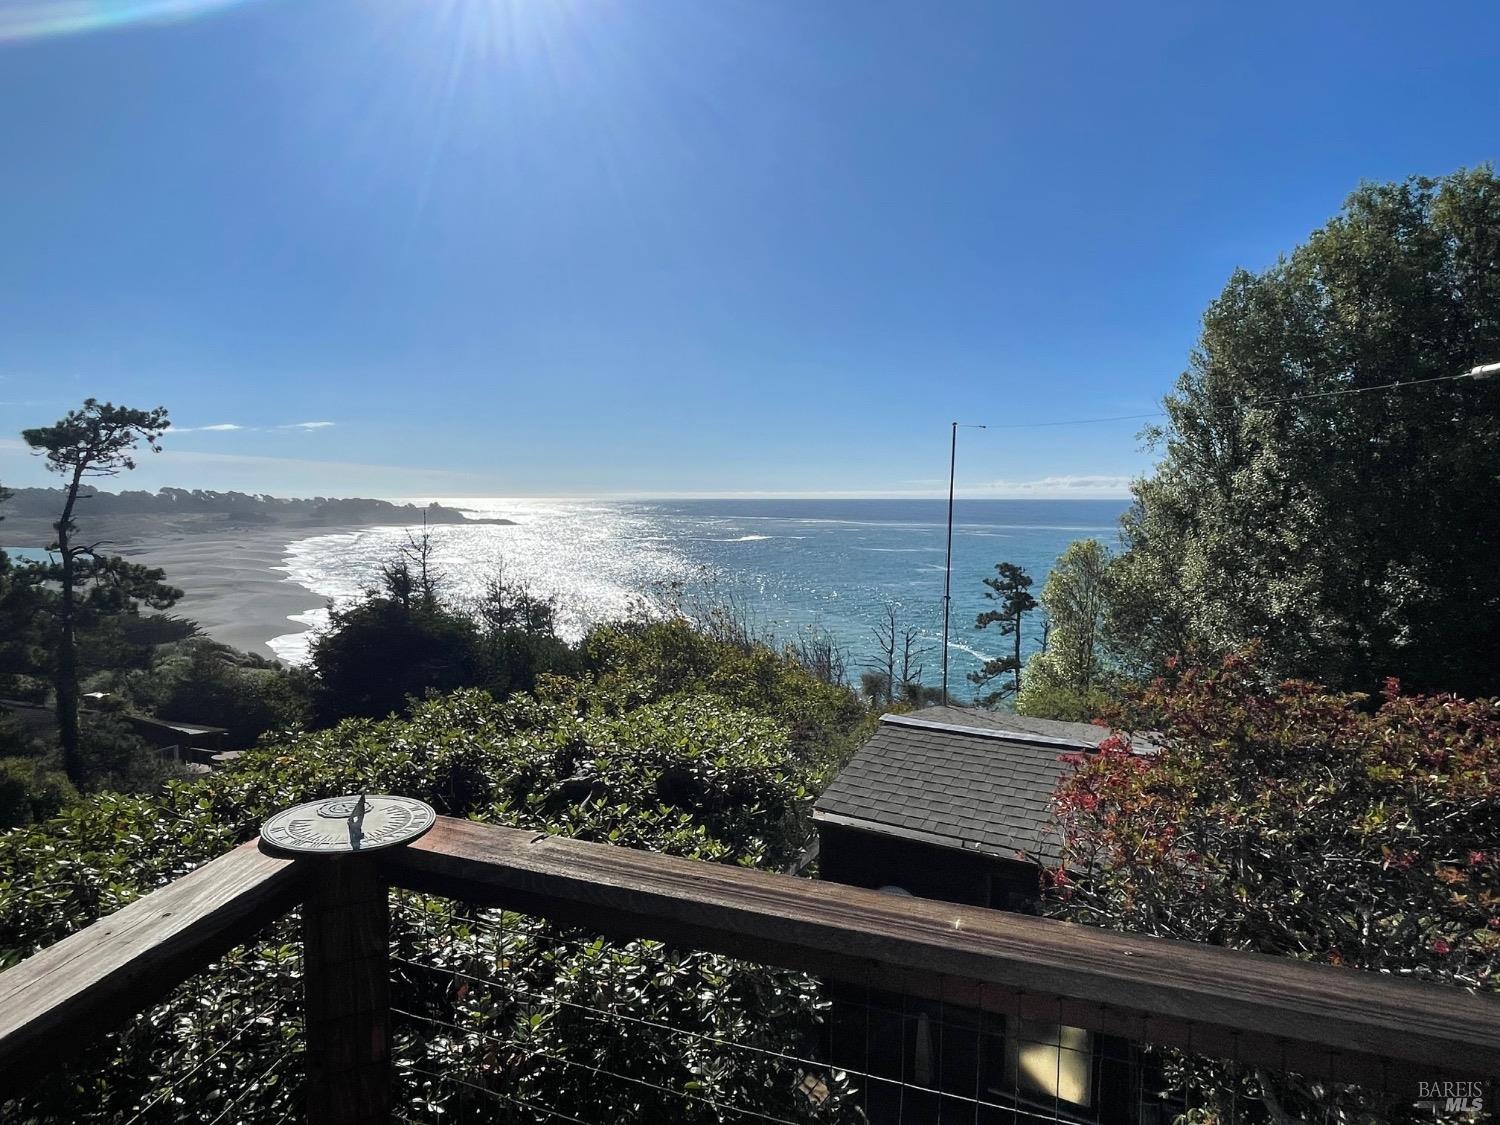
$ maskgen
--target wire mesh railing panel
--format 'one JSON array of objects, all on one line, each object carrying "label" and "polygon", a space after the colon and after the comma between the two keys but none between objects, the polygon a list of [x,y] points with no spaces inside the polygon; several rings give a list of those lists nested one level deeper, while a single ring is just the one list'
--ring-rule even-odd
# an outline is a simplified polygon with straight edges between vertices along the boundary
[{"label": "wire mesh railing panel", "polygon": [[651,941],[611,942],[595,935],[516,913],[472,909],[450,901],[406,895],[393,915],[395,981],[392,992],[399,1102],[410,1120],[762,1121],[795,1123],[850,1120],[852,1084],[823,1057],[821,1039],[828,1000],[812,977],[704,953],[675,950]]},{"label": "wire mesh railing panel", "polygon": [[[1143,1014],[915,971],[879,976],[880,985],[835,980],[651,940],[623,940],[529,915],[394,890],[390,916],[390,1056],[395,1076],[395,1118],[407,1122],[579,1123],[593,1125],[671,1122],[908,1125],[1166,1125],[1170,1122],[1259,1125],[1471,1122],[1483,1116],[1388,1084],[1360,1087],[1307,1078],[1313,1051],[1287,1043],[1278,1064],[1268,1065],[1264,1044],[1242,1061],[1235,1030],[1175,1021],[1171,1029]],[[109,1032],[0,1109],[0,1123],[220,1124],[303,1120],[308,1110],[301,919],[295,911],[211,964],[119,1031]],[[362,1043],[385,1043],[379,1018],[361,1025]],[[1187,1050],[1153,1046],[1170,1031]]]},{"label": "wire mesh railing panel", "polygon": [[1049,1123],[1344,1123],[1442,1119],[1410,1112],[1410,1103],[1378,1091],[1303,1080],[1285,1066],[1279,1071],[1149,1045],[1069,1024],[1078,1005],[1055,997],[1012,993],[958,1002],[827,981],[795,972],[647,940],[621,941],[539,918],[401,892],[393,907],[392,992],[398,1119],[413,1122],[585,1123],[728,1122],[867,1122],[871,1125],[1023,1125]]},{"label": "wire mesh railing panel", "polygon": [[294,913],[275,922],[250,941],[235,948],[174,989],[162,1002],[140,1013],[124,1028],[100,1036],[54,1072],[41,1076],[21,1097],[0,1104],[0,1122],[42,1125],[106,1122],[116,1125],[235,1125],[302,1120],[304,1113],[302,950],[298,916]]},{"label": "wire mesh railing panel", "polygon": [[1148,1083],[1139,1052],[1063,1024],[829,983],[801,974],[703,952],[683,952],[652,941],[618,942],[535,918],[413,895],[396,909],[393,1002],[401,1112],[410,1121],[964,1122],[1099,1121],[1103,1099],[1135,1120],[1171,1120],[1185,1107]]}]

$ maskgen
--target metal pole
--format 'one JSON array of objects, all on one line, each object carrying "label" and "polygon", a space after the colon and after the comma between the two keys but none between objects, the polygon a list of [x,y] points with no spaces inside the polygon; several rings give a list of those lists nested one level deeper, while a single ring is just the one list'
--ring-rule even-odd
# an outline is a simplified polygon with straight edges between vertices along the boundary
[{"label": "metal pole", "polygon": [[951,597],[952,538],[953,532],[954,490],[956,459],[956,440],[957,430],[962,425],[968,428],[987,429],[985,424],[961,424],[955,421],[951,425],[950,448],[950,471],[947,522],[947,538],[943,603],[942,699],[945,706],[949,703],[948,682],[949,657],[948,650]]},{"label": "metal pole", "polygon": [[956,456],[956,432],[959,424],[955,420],[951,427],[950,450],[950,475],[947,517],[947,540],[945,564],[945,580],[943,602],[942,683],[942,700],[944,707],[949,703],[948,686],[949,656],[948,650],[951,588],[952,537]]}]

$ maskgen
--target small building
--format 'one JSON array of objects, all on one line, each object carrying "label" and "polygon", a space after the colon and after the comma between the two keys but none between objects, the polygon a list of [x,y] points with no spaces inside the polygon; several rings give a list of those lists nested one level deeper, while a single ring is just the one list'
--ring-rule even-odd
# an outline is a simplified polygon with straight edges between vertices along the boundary
[{"label": "small building", "polygon": [[[199,775],[226,766],[241,756],[241,752],[223,749],[228,728],[202,724],[171,721],[123,711],[117,699],[108,693],[92,692],[81,696],[84,714],[119,714],[145,743],[158,752],[163,760],[177,764],[188,774]],[[0,717],[7,717],[29,738],[56,739],[57,726],[55,706],[10,699],[0,699]]]},{"label": "small building", "polygon": [[913,714],[884,716],[877,730],[815,802],[813,817],[819,833],[819,865],[822,878],[870,888],[896,888],[922,897],[1009,910],[1027,910],[1038,895],[1040,868],[1060,863],[1059,842],[1052,825],[1051,800],[1058,781],[1069,768],[1061,757],[1095,750],[1109,732],[1091,724],[1057,722],[956,707],[932,707]]},{"label": "small building", "polygon": [[227,728],[191,723],[169,721],[137,714],[130,714],[125,716],[132,728],[145,742],[159,750],[163,757],[185,765],[212,766],[214,757],[222,751]]},{"label": "small building", "polygon": [[[1061,864],[1060,840],[1051,813],[1052,796],[1060,779],[1072,769],[1067,756],[1095,752],[1110,732],[1093,724],[1066,723],[956,707],[932,707],[913,714],[883,716],[878,728],[815,802],[820,878],[893,893],[1021,912],[1033,912],[1040,893],[1042,868]],[[946,1119],[944,1095],[980,1096],[963,1120],[1009,1124],[1037,1116],[1084,1125],[1150,1125],[1171,1119],[1176,1108],[1150,1093],[1151,1065],[1127,1042],[1044,1019],[1004,1016],[879,993],[835,990],[829,1024],[834,1061],[873,1076],[865,1110],[872,1124],[935,1125]],[[924,1092],[916,1094],[879,1079],[913,1081]]]}]

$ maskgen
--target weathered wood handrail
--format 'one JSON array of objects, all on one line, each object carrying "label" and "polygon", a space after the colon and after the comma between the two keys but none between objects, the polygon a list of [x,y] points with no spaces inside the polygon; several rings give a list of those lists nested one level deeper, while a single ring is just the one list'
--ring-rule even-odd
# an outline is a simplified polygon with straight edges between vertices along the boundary
[{"label": "weathered wood handrail", "polygon": [[1454,1073],[1463,1077],[1500,1076],[1500,998],[1446,986],[1179,941],[1125,934],[1035,917],[920,899],[440,817],[432,832],[405,848],[383,853],[382,863],[392,884],[476,903],[499,905],[624,936],[643,936],[819,974],[830,979],[1005,1013],[1017,1012],[1143,1041],[1325,1077],[1379,1082]]},{"label": "weathered wood handrail", "polygon": [[1021,1014],[1275,1068],[1354,1081],[1500,1077],[1500,997],[1384,976],[945,903],[442,818],[429,834],[409,846],[345,860],[288,860],[247,844],[0,973],[0,1096],[130,1014],[147,1008],[233,945],[306,900],[307,958],[310,1083],[361,1092],[361,1099],[338,1095],[346,1110],[362,1099],[362,1120],[377,1120],[389,1093],[369,1080],[386,1062],[384,1001],[383,883],[534,914],[624,937],[647,937],[818,974],[834,981],[1005,1013]]},{"label": "weathered wood handrail", "polygon": [[0,1096],[20,1086],[43,1062],[54,1066],[75,1048],[153,1004],[219,956],[287,912],[301,900],[301,874],[292,860],[269,855],[253,843],[243,845],[111,914],[0,973]]}]

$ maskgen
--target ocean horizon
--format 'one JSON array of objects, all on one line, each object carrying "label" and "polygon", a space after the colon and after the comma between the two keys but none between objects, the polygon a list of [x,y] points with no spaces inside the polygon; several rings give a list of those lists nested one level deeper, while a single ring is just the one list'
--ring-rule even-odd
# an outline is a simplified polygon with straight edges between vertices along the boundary
[{"label": "ocean horizon", "polygon": [[[558,599],[562,632],[574,640],[593,625],[629,613],[640,602],[660,607],[673,594],[701,603],[731,603],[762,633],[788,644],[811,629],[827,633],[845,652],[851,681],[876,660],[875,627],[893,605],[900,625],[920,630],[924,684],[940,684],[946,499],[735,499],[619,500],[432,497],[473,517],[510,519],[513,524],[437,525],[428,529],[450,598],[475,599],[501,566],[509,578]],[[1032,574],[1038,595],[1058,555],[1075,539],[1098,538],[1113,546],[1127,501],[1118,499],[959,499],[954,508],[950,688],[963,697],[973,692],[965,677],[1002,649],[998,633],[974,628],[975,617],[987,608],[982,581],[1001,560],[1016,563]],[[284,569],[288,576],[336,605],[356,598],[375,581],[380,562],[396,554],[408,529],[377,527],[303,538],[288,545]],[[270,646],[283,660],[304,661],[312,633],[299,631],[272,639]],[[1040,646],[1040,612],[1023,632],[1023,654]],[[311,608],[294,619],[318,628],[327,618],[327,608]]]}]

